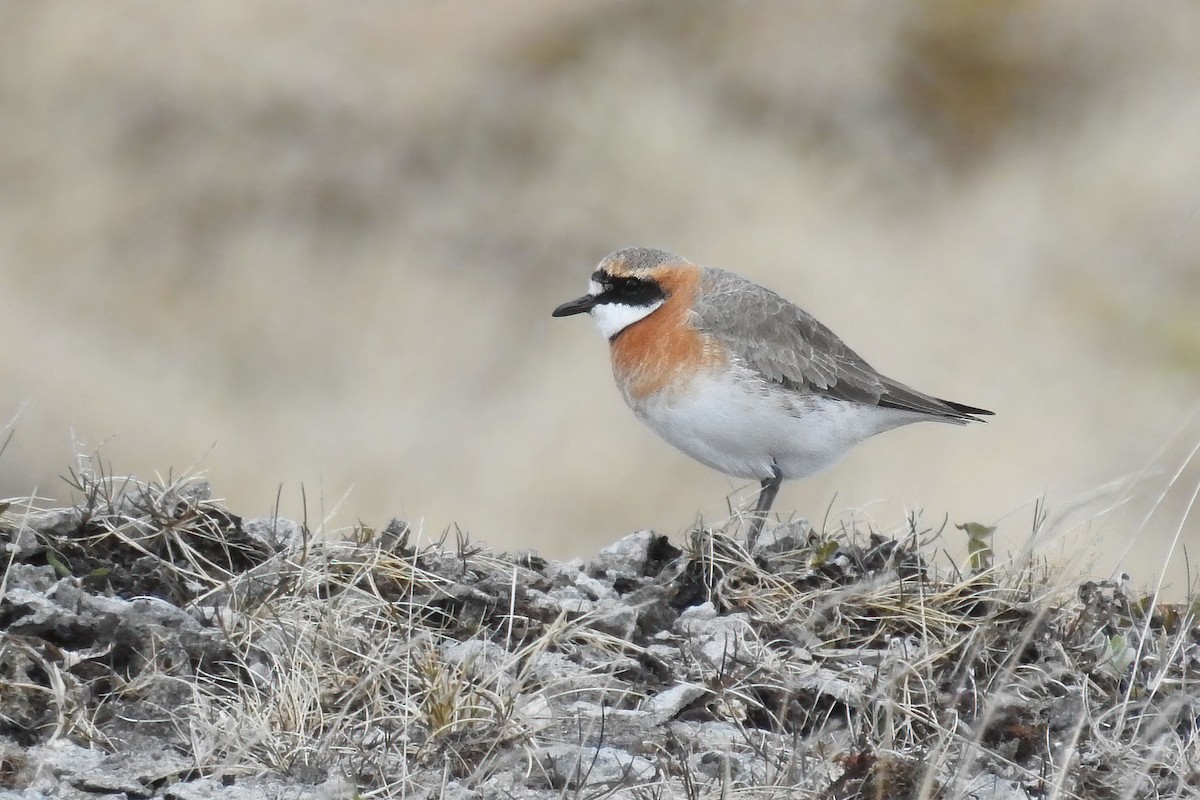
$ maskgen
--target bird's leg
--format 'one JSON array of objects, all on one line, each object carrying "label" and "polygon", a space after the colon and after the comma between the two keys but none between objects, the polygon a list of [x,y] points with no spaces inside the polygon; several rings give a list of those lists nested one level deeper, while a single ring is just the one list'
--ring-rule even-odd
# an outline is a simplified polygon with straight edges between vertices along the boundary
[{"label": "bird's leg", "polygon": [[773,463],[772,467],[773,473],[771,477],[762,480],[759,498],[753,514],[752,524],[747,537],[747,549],[752,550],[782,483],[782,475],[778,465]]}]

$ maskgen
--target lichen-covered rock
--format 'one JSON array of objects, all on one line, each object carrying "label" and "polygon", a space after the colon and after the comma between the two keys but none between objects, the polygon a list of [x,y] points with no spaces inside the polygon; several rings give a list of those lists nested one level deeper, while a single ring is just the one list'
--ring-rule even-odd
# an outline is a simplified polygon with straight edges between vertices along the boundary
[{"label": "lichen-covered rock", "polygon": [[[939,574],[913,546],[873,534],[817,535],[803,522],[766,528],[752,553],[724,533],[698,528],[684,551],[646,530],[618,541],[588,562],[555,563],[528,552],[511,557],[464,543],[458,551],[414,547],[403,522],[340,540],[313,541],[299,525],[280,520],[246,522],[213,504],[206,489],[142,486],[84,509],[3,516],[0,539],[7,560],[0,586],[0,788],[32,797],[210,798],[353,797],[358,791],[432,798],[547,800],[569,794],[607,793],[614,797],[737,795],[910,798],[922,785],[934,796],[1003,800],[1032,799],[1054,769],[1064,792],[1083,797],[1180,797],[1200,783],[1195,686],[1200,643],[1192,608],[1152,608],[1119,583],[1090,583],[1082,594],[1050,591],[1023,565],[978,575]],[[1095,725],[1095,713],[1115,719],[1153,720],[1153,724]]]}]

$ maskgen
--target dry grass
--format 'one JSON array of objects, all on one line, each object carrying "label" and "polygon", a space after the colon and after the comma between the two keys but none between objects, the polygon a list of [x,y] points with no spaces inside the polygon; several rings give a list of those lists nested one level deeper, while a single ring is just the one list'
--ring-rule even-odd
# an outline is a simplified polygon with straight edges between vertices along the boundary
[{"label": "dry grass", "polygon": [[[145,483],[85,470],[72,476],[81,502],[71,510],[38,511],[32,503],[8,502],[0,529],[4,542],[25,542],[20,560],[11,554],[0,587],[0,695],[26,699],[7,708],[44,708],[41,717],[2,716],[0,730],[26,744],[65,738],[116,751],[136,746],[135,732],[157,731],[205,775],[279,774],[309,784],[340,774],[366,796],[439,795],[452,785],[496,791],[498,786],[572,796],[703,797],[966,798],[985,780],[1013,782],[1031,796],[1088,800],[1194,796],[1200,788],[1199,602],[1159,606],[1119,582],[1073,584],[1054,568],[1033,558],[1006,563],[984,548],[974,571],[945,570],[927,559],[941,533],[913,526],[897,539],[855,531],[815,532],[801,523],[783,526],[753,558],[725,532],[701,527],[692,532],[686,551],[625,582],[619,599],[585,608],[545,602],[577,572],[530,556],[502,556],[465,541],[418,545],[415,531],[398,523],[381,532],[359,527],[338,541],[281,520],[245,523],[209,498],[206,487],[189,478]],[[24,603],[13,588],[37,564],[94,597],[160,597],[200,623],[194,635],[152,626],[113,644],[22,629]],[[605,746],[654,766],[652,779],[628,766],[630,786],[592,783]],[[648,702],[681,684],[701,688],[670,720],[651,720]],[[566,772],[550,755],[563,747],[586,748]]]}]

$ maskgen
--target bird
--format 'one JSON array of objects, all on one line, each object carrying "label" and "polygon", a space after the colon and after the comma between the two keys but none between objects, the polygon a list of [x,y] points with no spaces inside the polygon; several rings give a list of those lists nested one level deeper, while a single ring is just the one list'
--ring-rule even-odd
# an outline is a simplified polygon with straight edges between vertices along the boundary
[{"label": "bird", "polygon": [[630,246],[604,257],[591,275],[587,294],[555,307],[553,318],[589,313],[607,341],[616,385],[635,416],[677,449],[712,469],[740,479],[760,481],[760,489],[746,543],[752,549],[783,481],[805,478],[833,464],[855,445],[879,433],[916,422],[933,421],[963,425],[982,421],[994,412],[928,395],[879,373],[815,317],[774,292],[730,271],[696,264],[665,250]]}]

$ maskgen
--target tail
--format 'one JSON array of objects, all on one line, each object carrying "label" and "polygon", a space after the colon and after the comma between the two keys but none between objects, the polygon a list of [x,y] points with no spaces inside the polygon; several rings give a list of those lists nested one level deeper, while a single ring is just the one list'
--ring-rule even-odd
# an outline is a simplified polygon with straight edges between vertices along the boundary
[{"label": "tail", "polygon": [[992,411],[942,399],[938,400],[954,413],[946,415],[953,417],[955,420],[963,422],[987,422],[980,417],[993,416],[994,412]]},{"label": "tail", "polygon": [[878,404],[882,407],[893,408],[924,415],[931,420],[962,424],[985,421],[982,417],[994,415],[992,411],[933,397],[917,391],[897,382],[885,379],[886,390],[879,399]]}]

